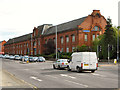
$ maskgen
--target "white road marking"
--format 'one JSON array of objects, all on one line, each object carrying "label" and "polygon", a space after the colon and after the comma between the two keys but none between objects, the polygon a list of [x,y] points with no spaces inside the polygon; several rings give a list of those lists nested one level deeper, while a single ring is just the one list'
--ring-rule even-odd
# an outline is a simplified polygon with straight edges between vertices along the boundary
[{"label": "white road marking", "polygon": [[64,77],[68,77],[74,79],[76,79],[76,77],[65,75],[67,74],[59,74]]},{"label": "white road marking", "polygon": [[41,82],[43,80],[36,78],[38,77],[30,76],[32,77],[29,77],[33,79]]},{"label": "white road marking", "polygon": [[97,76],[106,77],[106,76],[94,73],[90,73],[93,75]]},{"label": "white road marking", "polygon": [[67,80],[64,81],[70,82],[74,84],[80,85],[84,87],[88,87],[88,85],[86,85],[75,82]]},{"label": "white road marking", "polygon": [[54,78],[58,78],[57,77],[49,75],[46,75],[46,76]]}]

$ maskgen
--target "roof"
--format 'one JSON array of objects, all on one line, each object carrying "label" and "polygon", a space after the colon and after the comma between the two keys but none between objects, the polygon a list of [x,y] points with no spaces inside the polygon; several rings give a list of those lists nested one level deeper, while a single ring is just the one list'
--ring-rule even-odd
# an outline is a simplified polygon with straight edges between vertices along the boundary
[{"label": "roof", "polygon": [[[77,28],[77,26],[81,24],[87,17],[88,16],[84,17],[71,21],[61,24],[57,25],[57,31],[57,32],[61,32],[66,31],[72,29]],[[54,27],[50,27],[50,28],[46,30],[46,33],[45,31],[43,35],[47,35],[54,34],[56,30],[55,28],[56,26],[52,26]]]},{"label": "roof", "polygon": [[11,39],[8,40],[6,44],[5,42],[5,45],[11,44],[24,41],[29,40],[31,38],[31,34],[33,33],[31,33],[21,36]]}]

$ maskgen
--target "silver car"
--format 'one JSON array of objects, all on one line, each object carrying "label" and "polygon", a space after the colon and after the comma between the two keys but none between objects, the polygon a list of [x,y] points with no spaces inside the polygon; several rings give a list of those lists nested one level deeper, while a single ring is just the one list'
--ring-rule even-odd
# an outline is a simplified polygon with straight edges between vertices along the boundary
[{"label": "silver car", "polygon": [[15,55],[15,60],[20,60],[22,58],[18,55]]},{"label": "silver car", "polygon": [[16,58],[14,57],[16,56],[10,55],[9,59],[14,60]]},{"label": "silver car", "polygon": [[54,63],[53,64],[53,68],[56,69],[56,68],[59,69],[63,68],[67,68],[68,64],[68,59],[59,59]]}]

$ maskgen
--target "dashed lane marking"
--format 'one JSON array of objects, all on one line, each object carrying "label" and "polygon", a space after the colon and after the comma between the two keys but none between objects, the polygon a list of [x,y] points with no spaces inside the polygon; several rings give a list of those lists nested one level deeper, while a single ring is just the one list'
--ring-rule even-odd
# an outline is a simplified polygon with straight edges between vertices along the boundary
[{"label": "dashed lane marking", "polygon": [[93,75],[102,77],[106,77],[106,76],[94,73],[90,73]]},{"label": "dashed lane marking", "polygon": [[87,85],[86,85],[75,82],[67,80],[65,80],[65,81],[75,84],[80,85],[87,88],[89,86]]},{"label": "dashed lane marking", "polygon": [[42,81],[42,80],[36,77],[33,76],[29,77],[40,82]]},{"label": "dashed lane marking", "polygon": [[76,79],[76,77],[71,76],[64,74],[59,74],[64,77],[68,77],[74,79]]}]

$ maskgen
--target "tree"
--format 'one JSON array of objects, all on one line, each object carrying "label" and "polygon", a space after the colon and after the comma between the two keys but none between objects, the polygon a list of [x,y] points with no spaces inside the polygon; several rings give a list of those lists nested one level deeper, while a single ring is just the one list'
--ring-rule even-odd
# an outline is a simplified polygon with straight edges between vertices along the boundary
[{"label": "tree", "polygon": [[54,53],[55,51],[55,45],[53,40],[51,39],[49,39],[47,43],[48,44],[44,44],[44,49],[45,47],[44,54],[48,55]]},{"label": "tree", "polygon": [[91,51],[89,47],[85,45],[81,45],[83,46],[77,46],[74,50],[74,52],[82,52]]},{"label": "tree", "polygon": [[112,59],[116,52],[117,39],[117,35],[116,28],[114,27],[112,27],[112,23],[110,18],[107,19],[107,24],[105,28],[106,29],[103,37],[102,38],[99,43],[102,47],[102,54],[104,59],[106,59],[108,56],[108,44],[114,47],[113,51],[110,51],[110,56]]}]

